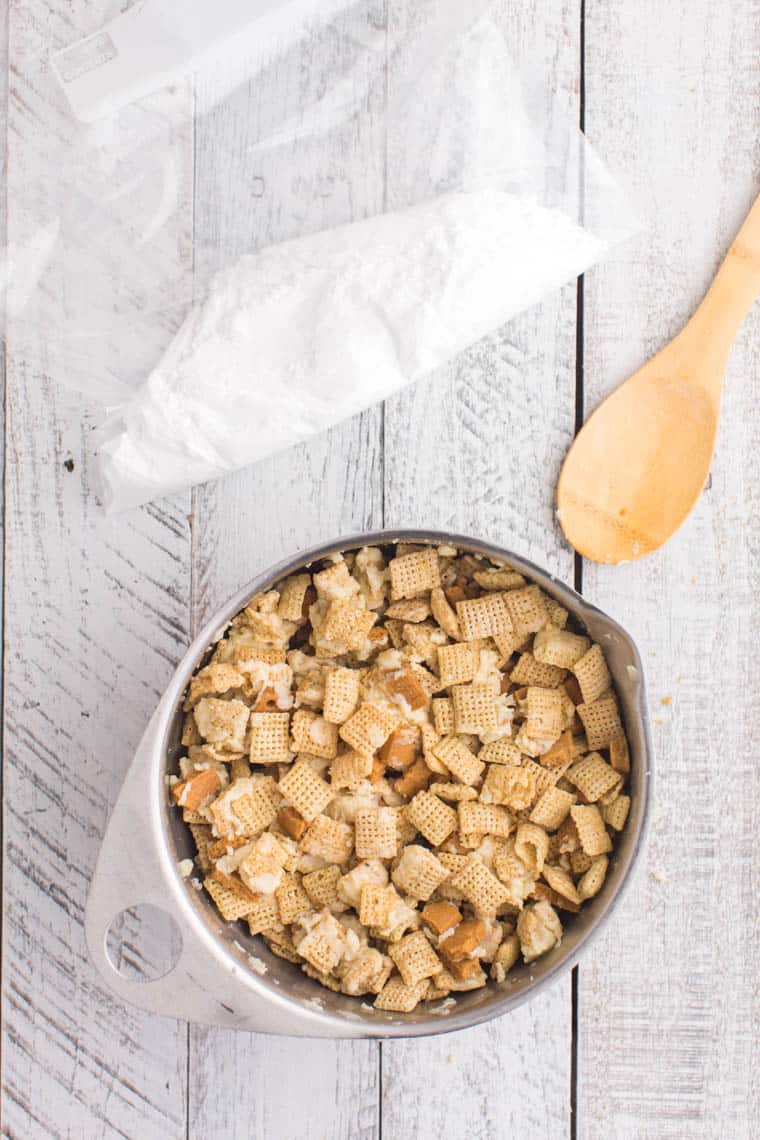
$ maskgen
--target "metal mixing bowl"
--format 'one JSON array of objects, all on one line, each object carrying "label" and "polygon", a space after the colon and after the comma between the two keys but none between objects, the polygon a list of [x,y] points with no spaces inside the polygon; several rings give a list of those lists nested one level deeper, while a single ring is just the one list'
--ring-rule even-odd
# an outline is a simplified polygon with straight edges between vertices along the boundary
[{"label": "metal mixing bowl", "polygon": [[[601,929],[620,898],[644,842],[652,785],[652,753],[641,659],[631,638],[618,624],[551,575],[507,550],[463,536],[427,531],[388,531],[350,536],[306,551],[257,576],[216,614],[187,651],[153,717],[133,761],[108,826],[88,898],[85,927],[90,955],[111,988],[126,1000],[157,1013],[200,1022],[272,1033],[329,1037],[400,1037],[433,1034],[469,1027],[505,1013],[541,991],[573,966]],[[231,618],[255,596],[302,567],[336,552],[397,541],[446,545],[512,565],[561,603],[604,649],[619,699],[631,750],[631,808],[627,825],[617,841],[603,890],[576,915],[563,914],[564,936],[560,946],[531,964],[515,966],[504,983],[457,995],[455,1000],[422,1005],[408,1015],[375,1011],[369,1001],[335,994],[305,976],[298,967],[272,955],[261,938],[250,938],[242,924],[223,923],[210,899],[183,875],[179,865],[194,854],[191,836],[179,813],[168,805],[166,776],[176,771],[180,747],[183,693],[191,676],[225,630]],[[109,927],[123,909],[147,903],[167,911],[180,929],[182,948],[176,965],[160,979],[142,982],[118,973],[105,945]]]}]

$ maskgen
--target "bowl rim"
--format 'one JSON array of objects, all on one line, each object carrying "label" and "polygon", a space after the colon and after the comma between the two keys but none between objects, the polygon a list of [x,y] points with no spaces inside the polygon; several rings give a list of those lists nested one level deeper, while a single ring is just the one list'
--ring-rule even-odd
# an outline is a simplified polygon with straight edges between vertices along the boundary
[{"label": "bowl rim", "polygon": [[[465,535],[430,529],[387,528],[351,534],[318,544],[282,560],[253,577],[210,617],[178,663],[153,720],[152,764],[159,778],[151,780],[152,817],[160,832],[159,854],[164,871],[172,876],[173,895],[184,895],[183,917],[195,927],[192,931],[213,953],[214,958],[261,996],[265,985],[269,1001],[288,1007],[291,1018],[299,1011],[308,1021],[307,1036],[383,1038],[425,1036],[457,1031],[501,1016],[536,996],[573,968],[605,927],[614,909],[625,895],[645,845],[649,829],[653,786],[653,753],[642,658],[632,637],[619,623],[549,571],[507,548]],[[494,1000],[471,1008],[450,1007],[444,1016],[432,1009],[428,1015],[418,1008],[412,1015],[371,1013],[358,1026],[355,1017],[329,1008],[330,997],[339,997],[315,983],[327,1005],[319,1009],[282,989],[273,994],[271,986],[251,969],[243,978],[233,942],[211,929],[202,912],[215,913],[210,899],[203,898],[203,909],[197,904],[198,893],[182,875],[178,863],[166,793],[166,779],[172,767],[171,734],[185,689],[198,664],[225,633],[233,617],[256,595],[282,578],[333,554],[368,546],[382,546],[401,542],[453,547],[514,566],[569,608],[585,625],[587,617],[598,618],[623,641],[633,657],[637,687],[636,710],[644,761],[634,828],[619,879],[607,897],[598,896],[599,911],[568,951],[558,947],[556,959],[544,966],[533,965],[540,975],[515,990],[504,989]],[[281,1032],[273,1012],[271,1032]],[[634,824],[632,811],[627,826]]]}]

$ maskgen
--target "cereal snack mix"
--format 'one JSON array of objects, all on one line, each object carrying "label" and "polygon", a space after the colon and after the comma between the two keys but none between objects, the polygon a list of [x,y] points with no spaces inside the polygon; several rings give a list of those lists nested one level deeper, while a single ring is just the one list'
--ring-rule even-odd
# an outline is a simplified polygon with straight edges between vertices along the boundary
[{"label": "cereal snack mix", "polygon": [[235,618],[187,687],[179,771],[168,778],[171,799],[193,833],[197,878],[226,922],[243,922],[274,951],[326,987],[394,1014],[490,984],[501,987],[517,961],[532,962],[561,943],[564,924],[602,889],[617,838],[627,823],[630,757],[623,723],[604,654],[556,601],[508,566],[453,549],[404,543],[337,554],[301,569],[251,601]]}]

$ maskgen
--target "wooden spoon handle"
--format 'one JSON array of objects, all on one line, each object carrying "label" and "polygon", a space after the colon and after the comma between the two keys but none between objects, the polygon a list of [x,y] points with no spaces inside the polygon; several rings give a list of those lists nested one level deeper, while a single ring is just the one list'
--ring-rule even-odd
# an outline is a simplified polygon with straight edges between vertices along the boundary
[{"label": "wooden spoon handle", "polygon": [[701,339],[705,355],[727,354],[740,326],[760,293],[760,196],[758,196],[719,269],[714,280],[691,322],[693,333]]}]

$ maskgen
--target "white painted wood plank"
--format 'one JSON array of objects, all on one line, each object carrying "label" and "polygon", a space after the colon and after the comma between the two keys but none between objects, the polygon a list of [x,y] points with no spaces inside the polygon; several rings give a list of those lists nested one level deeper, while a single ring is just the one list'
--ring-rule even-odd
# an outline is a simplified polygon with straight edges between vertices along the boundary
[{"label": "white painted wood plank", "polygon": [[[152,1018],[113,1000],[87,960],[81,924],[87,887],[109,811],[134,748],[187,640],[189,580],[188,497],[160,504],[121,519],[103,518],[92,483],[90,433],[99,415],[59,385],[72,377],[72,357],[62,351],[66,312],[89,250],[71,247],[64,262],[55,259],[28,308],[9,317],[7,328],[7,577],[4,809],[3,1082],[2,1133],[9,1137],[103,1136],[163,1140],[185,1136],[186,1028],[181,1024]],[[46,75],[46,52],[95,28],[113,11],[113,3],[14,2],[10,10],[11,83],[8,128],[8,240],[22,242],[41,224],[72,206],[65,177],[52,160],[73,127]],[[90,378],[109,374],[128,347],[114,324],[111,337],[89,340],[82,367]],[[190,217],[178,216],[177,229],[166,236],[177,247]],[[158,342],[169,333],[159,320],[151,333]]]},{"label": "white painted wood plank", "polygon": [[[573,581],[573,557],[560,541],[553,519],[551,491],[553,476],[572,434],[574,421],[576,292],[574,283],[471,350],[452,366],[387,403],[385,421],[385,521],[388,526],[415,525],[455,530],[492,540],[538,561],[566,580]],[[570,1134],[571,1030],[570,980],[566,977],[545,994],[506,1017],[451,1037],[383,1043],[383,1136],[391,1140],[463,1135],[476,1140],[517,1135],[533,1140]],[[571,118],[578,116],[579,12],[576,3],[540,7],[528,2],[497,6],[518,60],[532,60],[549,96],[561,91]],[[392,6],[398,20],[412,15],[412,7]],[[389,170],[389,202],[393,202],[393,171]]]},{"label": "white painted wood plank", "polygon": [[[291,148],[255,155],[250,145],[277,102],[310,97],[318,75],[302,72],[295,60],[284,60],[264,78],[203,114],[218,96],[213,78],[199,95],[200,125],[197,133],[196,236],[199,279],[228,258],[309,229],[377,211],[382,206],[384,140],[376,102],[357,127],[330,144],[327,139],[296,169]],[[381,524],[381,411],[375,408],[306,445],[270,459],[195,493],[193,512],[193,617],[196,625],[259,569],[317,541]],[[371,1042],[298,1041],[192,1027],[190,1041],[190,1115],[192,1135],[231,1140],[270,1136],[303,1140],[374,1138],[378,1133],[378,1046]],[[357,6],[357,35],[384,35],[383,5],[372,2]],[[345,45],[333,36],[335,75],[343,71]],[[263,103],[267,91],[273,103]]]},{"label": "white painted wood plank", "polygon": [[[685,527],[662,551],[634,565],[617,568],[584,566],[584,591],[591,600],[613,611],[638,639],[646,662],[653,713],[657,771],[652,836],[643,869],[615,921],[580,969],[579,1136],[586,1140],[633,1140],[639,1137],[748,1140],[757,1134],[760,929],[757,893],[760,792],[757,777],[757,731],[760,703],[753,664],[760,627],[758,552],[760,545],[760,428],[757,415],[760,314],[757,305],[741,333],[730,363],[723,418],[711,483]],[[597,3],[587,3],[587,128],[591,137],[627,173],[644,217],[643,233],[608,265],[590,274],[586,286],[586,392],[588,409],[678,330],[700,297],[756,191],[760,159],[760,5],[754,0],[719,5],[691,0]]]}]

